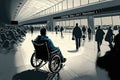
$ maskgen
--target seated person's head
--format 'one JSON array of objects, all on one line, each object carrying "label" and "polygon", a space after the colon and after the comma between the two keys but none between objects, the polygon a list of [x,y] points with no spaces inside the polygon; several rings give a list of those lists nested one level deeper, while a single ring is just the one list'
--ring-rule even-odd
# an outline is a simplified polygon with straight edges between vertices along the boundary
[{"label": "seated person's head", "polygon": [[76,26],[78,26],[78,23],[76,23]]},{"label": "seated person's head", "polygon": [[41,28],[40,33],[43,37],[44,36],[46,35],[46,29],[45,28]]},{"label": "seated person's head", "polygon": [[101,26],[98,26],[98,28],[99,30]]}]

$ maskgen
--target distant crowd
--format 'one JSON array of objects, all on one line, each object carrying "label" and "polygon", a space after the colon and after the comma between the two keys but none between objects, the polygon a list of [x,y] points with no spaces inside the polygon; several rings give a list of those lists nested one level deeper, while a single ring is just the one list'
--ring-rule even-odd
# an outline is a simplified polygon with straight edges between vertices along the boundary
[{"label": "distant crowd", "polygon": [[9,49],[13,48],[15,46],[13,45],[18,45],[18,43],[23,41],[25,36],[26,36],[27,31],[26,33],[26,27],[20,26],[3,26],[5,27],[0,27],[0,48]]}]

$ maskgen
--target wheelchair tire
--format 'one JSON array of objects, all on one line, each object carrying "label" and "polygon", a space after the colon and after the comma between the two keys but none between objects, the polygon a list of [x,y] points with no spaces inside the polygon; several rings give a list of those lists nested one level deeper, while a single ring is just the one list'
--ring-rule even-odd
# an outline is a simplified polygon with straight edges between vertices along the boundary
[{"label": "wheelchair tire", "polygon": [[36,59],[36,55],[37,54],[33,53],[30,61],[32,66],[35,67],[40,67],[43,61],[44,60],[39,59]]},{"label": "wheelchair tire", "polygon": [[59,56],[60,55],[55,55],[53,56],[52,56],[49,62],[49,70],[54,73],[57,72],[59,72],[62,66],[61,59]]}]

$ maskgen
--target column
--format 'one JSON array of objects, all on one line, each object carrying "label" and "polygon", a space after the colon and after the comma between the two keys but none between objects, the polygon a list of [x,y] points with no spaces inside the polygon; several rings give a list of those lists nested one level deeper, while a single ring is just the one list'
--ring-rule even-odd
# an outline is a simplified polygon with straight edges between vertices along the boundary
[{"label": "column", "polygon": [[95,31],[94,22],[94,17],[93,16],[89,16],[87,17],[88,23],[88,27],[91,27],[93,35],[94,33],[95,35]]},{"label": "column", "polygon": [[47,26],[48,26],[50,31],[54,31],[55,23],[56,22],[52,19],[51,19],[47,21]]}]

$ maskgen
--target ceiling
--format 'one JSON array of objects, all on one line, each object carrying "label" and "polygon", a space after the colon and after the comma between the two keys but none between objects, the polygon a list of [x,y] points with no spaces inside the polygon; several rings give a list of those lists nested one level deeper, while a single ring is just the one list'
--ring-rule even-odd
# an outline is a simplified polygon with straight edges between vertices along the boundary
[{"label": "ceiling", "polygon": [[27,0],[26,2],[19,12],[15,18],[15,20],[20,21],[24,20],[25,18],[29,18],[33,15],[37,13],[50,7],[60,2],[61,1],[63,0]]},{"label": "ceiling", "polygon": [[62,0],[0,0],[0,22],[6,23],[10,23],[10,21],[14,20],[18,21],[22,21],[24,19],[28,18],[37,13],[54,5],[60,2],[60,1],[64,1]]},{"label": "ceiling", "polygon": [[23,2],[27,1],[25,0],[0,0],[0,23],[5,23],[9,24],[11,21],[12,20],[13,20],[17,12],[19,11],[23,4]]}]

